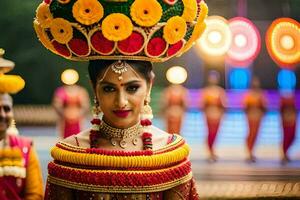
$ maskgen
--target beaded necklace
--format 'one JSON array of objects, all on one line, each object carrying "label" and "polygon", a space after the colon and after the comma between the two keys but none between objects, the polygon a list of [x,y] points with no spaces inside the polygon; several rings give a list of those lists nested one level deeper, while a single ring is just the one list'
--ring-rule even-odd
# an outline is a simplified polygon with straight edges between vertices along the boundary
[{"label": "beaded necklace", "polygon": [[94,118],[91,122],[92,126],[90,133],[90,144],[91,148],[99,148],[98,145],[98,139],[100,138],[104,138],[108,139],[113,146],[119,145],[121,148],[126,149],[128,142],[132,142],[133,145],[137,145],[138,140],[138,136],[141,134],[142,139],[143,143],[143,149],[146,150],[152,150],[153,145],[152,142],[152,134],[147,131],[147,127],[151,126],[152,122],[148,119],[141,120],[140,123],[137,124],[129,128],[125,129],[121,129],[115,128],[110,126],[102,120],[98,118]]}]

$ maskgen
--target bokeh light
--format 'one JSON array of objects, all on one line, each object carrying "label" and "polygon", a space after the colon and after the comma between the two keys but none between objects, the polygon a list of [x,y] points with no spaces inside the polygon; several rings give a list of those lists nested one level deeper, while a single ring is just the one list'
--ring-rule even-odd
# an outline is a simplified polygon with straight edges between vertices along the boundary
[{"label": "bokeh light", "polygon": [[282,69],[278,74],[277,80],[278,82],[278,86],[280,90],[294,90],[297,82],[295,73],[293,71],[285,69]]},{"label": "bokeh light", "polygon": [[229,79],[230,88],[235,89],[247,89],[249,85],[250,79],[250,73],[248,68],[234,68],[230,70]]},{"label": "bokeh light", "polygon": [[166,77],[169,82],[173,84],[180,84],[184,83],[187,79],[187,72],[183,67],[179,66],[174,66],[170,68],[169,68],[166,73]]},{"label": "bokeh light", "polygon": [[226,62],[232,66],[247,67],[250,65],[257,56],[261,48],[261,40],[259,32],[255,25],[248,19],[243,17],[236,17],[229,20],[229,26],[232,33],[233,41],[230,48],[227,53]]},{"label": "bokeh light", "polygon": [[289,18],[279,18],[274,20],[268,29],[266,35],[266,44],[268,52],[271,57],[280,67],[284,68],[293,69],[296,65],[300,63],[300,23],[293,19]]},{"label": "bokeh light", "polygon": [[213,62],[216,58],[216,56],[224,56],[228,50],[231,44],[232,40],[232,36],[226,19],[220,16],[209,16],[206,20],[206,28],[204,32],[200,38],[196,42],[196,49],[200,56],[207,61],[207,60],[211,59]]},{"label": "bokeh light", "polygon": [[73,69],[66,69],[61,75],[61,80],[64,84],[68,85],[72,85],[76,83],[79,79],[79,75],[77,71]]}]

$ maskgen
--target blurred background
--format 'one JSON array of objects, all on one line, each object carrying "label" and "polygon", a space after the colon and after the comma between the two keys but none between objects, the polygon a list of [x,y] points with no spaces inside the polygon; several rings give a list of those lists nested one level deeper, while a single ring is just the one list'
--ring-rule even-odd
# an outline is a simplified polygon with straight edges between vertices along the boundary
[{"label": "blurred background", "polygon": [[[283,92],[290,92],[295,94],[297,114],[300,107],[300,102],[299,29],[294,38],[290,37],[281,40],[283,46],[288,50],[295,47],[298,60],[291,64],[278,62],[267,49],[266,39],[267,31],[275,20],[283,17],[293,19],[299,24],[300,20],[300,0],[207,0],[209,11],[209,19],[212,33],[206,32],[207,37],[202,36],[197,42],[192,49],[180,57],[161,64],[154,64],[155,83],[152,93],[152,100],[151,105],[155,115],[154,124],[162,129],[166,129],[164,116],[161,105],[161,98],[166,88],[171,84],[166,75],[168,70],[176,65],[184,68],[186,75],[180,83],[186,88],[187,97],[185,113],[180,131],[192,148],[191,158],[200,196],[208,199],[219,198],[223,199],[262,198],[300,198],[300,141],[299,137],[300,129],[296,127],[296,137],[289,151],[291,162],[281,165],[281,156],[282,128],[280,114],[280,97]],[[87,89],[91,100],[94,96],[90,87],[87,72],[87,62],[72,62],[55,55],[44,48],[37,38],[33,28],[33,19],[35,15],[35,9],[41,2],[34,0],[13,0],[7,1],[1,0],[0,5],[0,47],[6,50],[4,57],[15,62],[16,68],[10,73],[20,75],[26,80],[26,86],[22,91],[13,96],[16,122],[21,134],[32,137],[35,141],[42,165],[45,179],[47,174],[47,163],[51,159],[49,154],[50,148],[58,139],[59,131],[56,126],[57,116],[52,106],[53,96],[55,89],[63,85],[61,75],[65,69],[75,69],[79,75],[79,79],[77,83]],[[218,72],[220,80],[219,85],[225,90],[227,98],[226,109],[216,138],[215,147],[218,160],[214,162],[207,162],[208,153],[206,146],[207,127],[203,110],[200,105],[203,89],[207,84],[207,78],[211,71]],[[262,120],[255,149],[257,159],[255,163],[244,162],[247,156],[245,148],[245,140],[248,128],[246,116],[243,107],[243,97],[249,88],[253,76],[258,78],[265,95],[267,110]],[[241,48],[245,46],[245,39],[251,45],[242,51],[249,53],[243,61],[243,56],[234,45]],[[234,22],[240,20],[248,25],[234,31]],[[175,81],[181,78],[182,72],[175,72],[171,76],[175,77]],[[84,126],[88,128],[91,117],[85,119]],[[241,37],[242,33],[248,37]],[[243,17],[242,20],[235,17]],[[300,122],[299,116],[296,121]]]}]

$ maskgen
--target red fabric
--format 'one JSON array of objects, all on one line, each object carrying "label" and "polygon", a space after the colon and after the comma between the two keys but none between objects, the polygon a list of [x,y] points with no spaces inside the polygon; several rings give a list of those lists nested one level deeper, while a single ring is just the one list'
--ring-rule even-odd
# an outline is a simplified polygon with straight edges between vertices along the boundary
[{"label": "red fabric", "polygon": [[215,141],[218,131],[220,123],[220,120],[215,120],[207,119],[207,124],[208,132],[207,143],[210,150],[213,150],[213,146],[215,142]]},{"label": "red fabric", "polygon": [[106,54],[110,53],[113,49],[115,44],[114,42],[106,39],[100,31],[98,31],[94,33],[91,38],[91,43],[94,48],[101,53]]},{"label": "red fabric", "polygon": [[166,48],[167,43],[161,38],[157,37],[155,37],[151,39],[148,44],[147,49],[148,53],[152,56],[157,56],[161,55]]},{"label": "red fabric", "polygon": [[283,151],[286,156],[288,150],[294,141],[295,140],[296,128],[296,123],[288,124],[287,124],[283,122],[282,121],[283,131]]},{"label": "red fabric", "polygon": [[[22,200],[22,199],[16,191],[15,188],[17,186],[13,186],[12,184],[7,181],[7,177],[5,177],[5,179],[2,177],[0,177],[0,199],[3,200]],[[15,178],[14,181],[16,181]]]},{"label": "red fabric", "polygon": [[66,45],[58,43],[58,42],[54,40],[53,42],[52,40],[52,44],[56,51],[62,55],[67,57],[71,56],[71,52],[69,50],[66,46]]},{"label": "red fabric", "polygon": [[[174,168],[172,167],[160,172],[156,171],[152,173],[147,173],[152,171],[145,170],[148,172],[146,173],[137,173],[133,172],[131,173],[115,172],[110,172],[106,170],[84,171],[80,171],[76,169],[70,168],[66,168],[52,162],[49,163],[48,168],[48,172],[51,176],[62,179],[68,181],[85,184],[97,185],[106,186],[125,186],[130,187],[149,186],[159,184],[167,183],[181,178],[187,175],[191,172],[191,164],[189,161],[185,161],[178,166]],[[142,170],[138,172],[143,172]]]},{"label": "red fabric", "polygon": [[183,46],[183,41],[180,41],[176,43],[172,45],[171,44],[167,51],[167,53],[168,57],[172,56],[178,52]]},{"label": "red fabric", "polygon": [[64,127],[64,135],[63,137],[65,138],[75,134],[78,134],[80,131],[80,123],[79,119],[78,121],[71,121],[65,120]]},{"label": "red fabric", "polygon": [[253,151],[253,148],[256,142],[259,129],[261,120],[248,120],[249,131],[248,134],[246,141],[247,143],[247,147],[250,153],[251,152]]},{"label": "red fabric", "polygon": [[67,44],[69,44],[69,48],[76,54],[81,56],[86,55],[88,54],[89,50],[89,49],[88,45],[86,41],[81,39],[74,38],[72,39],[71,39],[69,43]]},{"label": "red fabric", "polygon": [[128,38],[122,41],[118,42],[118,47],[122,52],[129,53],[133,53],[131,54],[138,52],[142,48],[144,43],[144,39],[142,35],[141,34],[137,32],[133,32]]}]

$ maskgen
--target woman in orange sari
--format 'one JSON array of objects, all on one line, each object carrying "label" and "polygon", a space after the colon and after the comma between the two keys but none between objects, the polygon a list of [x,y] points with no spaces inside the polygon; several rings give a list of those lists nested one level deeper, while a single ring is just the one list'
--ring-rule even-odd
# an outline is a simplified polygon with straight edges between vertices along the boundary
[{"label": "woman in orange sari", "polygon": [[259,78],[255,77],[252,79],[251,88],[244,96],[243,103],[244,109],[247,117],[248,123],[248,134],[246,140],[247,154],[247,161],[251,162],[255,162],[256,160],[254,154],[253,156],[253,151],[255,143],[257,139],[257,137],[262,119],[266,111],[266,100],[263,92],[260,88],[260,83]]},{"label": "woman in orange sari", "polygon": [[290,159],[288,155],[288,151],[295,139],[296,131],[297,111],[295,103],[295,97],[294,95],[289,93],[290,94],[285,94],[281,96],[280,110],[281,116],[283,134],[282,147],[282,164],[284,164],[290,161]]},{"label": "woman in orange sari", "polygon": [[162,101],[163,109],[162,109],[164,116],[166,125],[166,129],[168,133],[174,133],[179,134],[181,130],[182,124],[184,118],[184,114],[186,110],[187,98],[187,90],[181,85],[177,84],[173,84],[165,89],[162,96]]},{"label": "woman in orange sari", "polygon": [[226,95],[224,89],[219,86],[218,87],[219,79],[219,74],[216,72],[212,72],[209,74],[208,81],[208,86],[203,89],[202,96],[202,106],[205,116],[207,124],[208,133],[207,138],[207,143],[209,154],[209,161],[215,161],[217,160],[217,156],[215,155],[214,146],[215,141],[223,115],[225,111],[226,99]]}]

